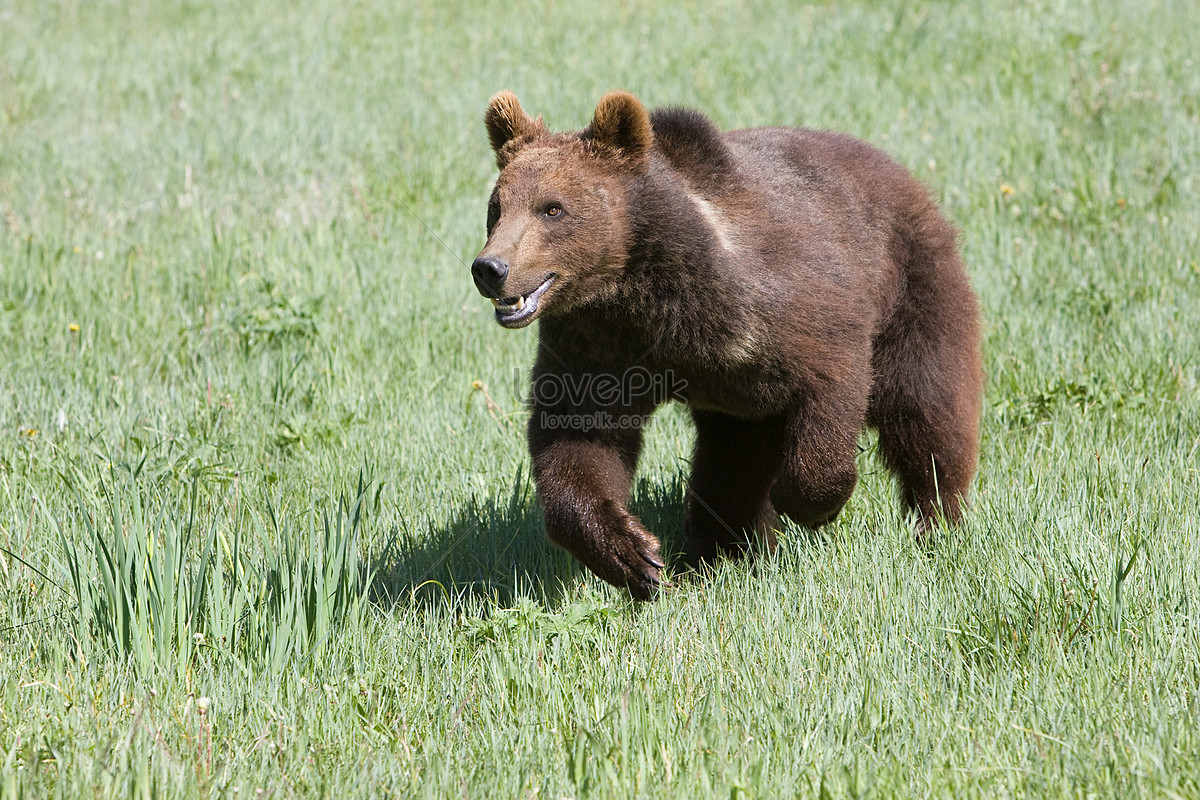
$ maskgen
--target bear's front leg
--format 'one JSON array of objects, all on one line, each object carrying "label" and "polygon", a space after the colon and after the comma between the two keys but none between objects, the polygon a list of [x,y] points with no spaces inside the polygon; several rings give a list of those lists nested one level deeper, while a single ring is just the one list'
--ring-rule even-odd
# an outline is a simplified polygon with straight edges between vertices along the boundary
[{"label": "bear's front leg", "polygon": [[774,552],[776,545],[775,533],[780,524],[770,499],[770,489],[780,472],[784,457],[782,444],[784,425],[779,419],[747,421],[716,413],[693,410],[697,433],[685,526],[687,540],[686,561],[694,569],[711,564],[720,554],[737,559],[750,553],[752,542],[756,540],[769,552]]},{"label": "bear's front leg", "polygon": [[599,577],[640,600],[652,599],[662,582],[662,563],[659,542],[626,507],[641,445],[640,426],[619,427],[616,420],[601,418],[605,412],[593,412],[589,418],[576,414],[557,414],[535,405],[529,424],[529,440],[535,482],[544,511],[545,527],[549,539],[570,552]]}]

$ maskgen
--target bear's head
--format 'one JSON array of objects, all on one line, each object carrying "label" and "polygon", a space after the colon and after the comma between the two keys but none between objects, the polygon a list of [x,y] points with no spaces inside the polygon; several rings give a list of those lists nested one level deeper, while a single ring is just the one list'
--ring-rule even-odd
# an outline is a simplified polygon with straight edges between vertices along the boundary
[{"label": "bear's head", "polygon": [[491,99],[484,120],[500,173],[488,204],[486,245],[471,265],[477,290],[494,303],[497,323],[509,328],[525,327],[540,315],[560,314],[578,306],[613,294],[618,289],[627,254],[630,224],[627,215],[627,196],[645,169],[653,139],[649,115],[639,101],[627,92],[610,92],[600,99],[589,127],[575,133],[550,133],[542,119],[527,116],[513,93],[504,90]]}]

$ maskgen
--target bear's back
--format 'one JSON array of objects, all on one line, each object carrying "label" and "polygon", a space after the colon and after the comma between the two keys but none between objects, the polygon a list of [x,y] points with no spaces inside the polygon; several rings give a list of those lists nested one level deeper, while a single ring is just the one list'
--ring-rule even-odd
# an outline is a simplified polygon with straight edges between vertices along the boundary
[{"label": "bear's back", "polygon": [[783,127],[763,127],[735,130],[724,134],[724,143],[742,175],[751,178],[751,185],[772,186],[777,192],[797,198],[811,198],[828,211],[836,213],[864,212],[869,216],[891,216],[892,211],[912,204],[914,198],[922,196],[924,191],[908,171],[883,151],[864,141],[844,133],[805,128]]},{"label": "bear's back", "polygon": [[907,170],[878,148],[848,134],[798,127],[759,127],[722,132],[705,114],[684,107],[657,108],[650,116],[656,149],[687,185],[712,202],[746,206],[761,202],[764,208],[790,208],[803,219],[825,218],[824,223],[838,228],[838,221],[861,227],[868,219],[878,224],[893,217],[894,212],[919,205],[926,192]]}]

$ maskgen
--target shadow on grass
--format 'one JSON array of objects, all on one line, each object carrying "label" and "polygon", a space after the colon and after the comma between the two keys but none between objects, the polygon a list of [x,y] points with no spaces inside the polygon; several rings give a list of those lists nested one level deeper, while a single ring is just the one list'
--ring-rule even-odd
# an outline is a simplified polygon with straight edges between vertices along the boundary
[{"label": "shadow on grass", "polygon": [[[520,472],[507,495],[468,499],[447,522],[424,529],[395,531],[395,538],[376,564],[372,593],[379,604],[445,600],[453,606],[469,598],[486,599],[505,607],[513,604],[518,598],[528,597],[547,606],[557,605],[570,588],[586,575],[586,569],[567,552],[551,544],[545,536],[541,509],[530,480]],[[668,564],[676,564],[683,544],[684,485],[681,476],[664,485],[644,479],[638,481],[630,507],[662,541]]]}]

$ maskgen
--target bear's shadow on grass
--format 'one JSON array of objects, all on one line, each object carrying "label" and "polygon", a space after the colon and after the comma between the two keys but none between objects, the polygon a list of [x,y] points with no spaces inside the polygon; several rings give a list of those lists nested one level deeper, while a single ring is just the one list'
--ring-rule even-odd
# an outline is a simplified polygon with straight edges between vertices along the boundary
[{"label": "bear's shadow on grass", "polygon": [[[375,564],[373,595],[382,604],[445,600],[454,606],[469,598],[485,599],[507,607],[523,596],[552,607],[588,572],[567,552],[551,544],[545,536],[541,509],[529,478],[519,475],[507,495],[467,499],[445,523],[428,525],[424,530],[397,530],[393,542]],[[681,475],[665,483],[639,479],[629,507],[661,541],[668,565],[678,565],[683,545],[683,524],[685,484]]]}]

